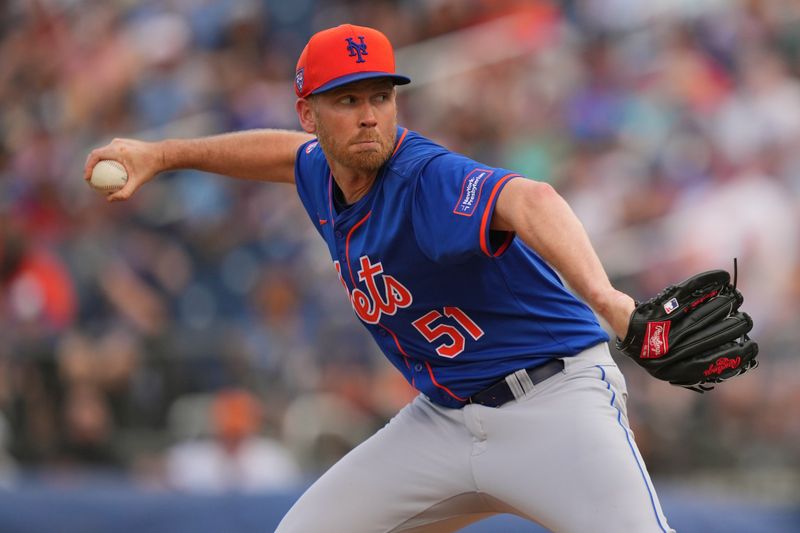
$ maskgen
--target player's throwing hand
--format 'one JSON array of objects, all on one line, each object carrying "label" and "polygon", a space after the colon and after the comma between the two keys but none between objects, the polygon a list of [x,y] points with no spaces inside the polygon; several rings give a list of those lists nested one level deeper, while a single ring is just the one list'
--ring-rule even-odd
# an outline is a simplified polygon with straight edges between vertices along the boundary
[{"label": "player's throwing hand", "polygon": [[121,139],[117,138],[107,145],[94,150],[88,155],[84,170],[84,179],[88,182],[91,178],[92,170],[97,163],[102,160],[116,160],[123,164],[128,174],[128,179],[124,186],[119,190],[107,197],[108,202],[127,200],[137,189],[150,180],[159,172],[165,168],[164,153],[157,143],[152,143],[130,139]]}]

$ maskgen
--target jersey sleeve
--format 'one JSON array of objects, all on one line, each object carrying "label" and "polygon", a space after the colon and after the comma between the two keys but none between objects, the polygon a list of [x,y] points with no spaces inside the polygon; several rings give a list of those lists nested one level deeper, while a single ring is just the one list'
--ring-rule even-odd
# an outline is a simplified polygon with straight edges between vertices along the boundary
[{"label": "jersey sleeve", "polygon": [[412,218],[415,237],[420,248],[432,261],[457,263],[479,253],[489,257],[496,257],[502,254],[514,238],[514,232],[490,231],[491,219],[500,191],[512,178],[520,176],[509,171],[482,165],[460,154],[448,153],[431,160],[421,172],[416,183],[412,208]]},{"label": "jersey sleeve", "polygon": [[295,159],[295,183],[298,194],[303,205],[312,221],[319,231],[319,220],[327,218],[327,207],[324,200],[325,196],[324,191],[326,162],[317,141],[311,140],[300,146]]}]

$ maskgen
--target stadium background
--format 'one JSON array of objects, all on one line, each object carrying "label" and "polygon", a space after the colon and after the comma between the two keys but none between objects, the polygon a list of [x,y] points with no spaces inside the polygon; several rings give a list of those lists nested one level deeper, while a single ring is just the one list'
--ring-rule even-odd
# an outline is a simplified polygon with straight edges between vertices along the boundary
[{"label": "stadium background", "polygon": [[[562,2],[495,0],[324,1],[320,0],[10,0],[0,13],[0,531],[255,531],[273,526],[300,490],[337,458],[380,426],[414,394],[383,360],[350,311],[325,250],[290,187],[231,180],[185,170],[164,175],[124,204],[108,205],[80,179],[86,153],[118,136],[152,139],[264,127],[297,128],[291,79],[297,55],[313,31],[347,21],[380,27],[398,48],[398,67],[415,81],[399,92],[401,123],[474,158],[552,183],[578,212],[615,284],[640,299],[700,269],[740,267],[739,280],[762,352],[760,369],[703,396],[660,384],[618,357],[629,382],[631,423],[672,522],[681,531],[791,531],[800,526],[800,209],[800,4],[792,0],[575,0]],[[534,531],[519,522],[497,520],[469,530]]]}]

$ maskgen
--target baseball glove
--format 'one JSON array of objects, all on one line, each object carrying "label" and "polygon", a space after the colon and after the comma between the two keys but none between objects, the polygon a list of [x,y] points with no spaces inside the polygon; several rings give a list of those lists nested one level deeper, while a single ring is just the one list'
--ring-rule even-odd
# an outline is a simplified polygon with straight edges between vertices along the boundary
[{"label": "baseball glove", "polygon": [[628,332],[624,340],[617,339],[616,348],[632,359],[654,377],[701,393],[713,389],[713,384],[722,382],[756,367],[757,344],[747,336],[753,325],[751,317],[739,310],[744,298],[731,281],[728,271],[714,270],[696,275],[678,284],[668,287],[652,299],[637,304],[630,319]]}]

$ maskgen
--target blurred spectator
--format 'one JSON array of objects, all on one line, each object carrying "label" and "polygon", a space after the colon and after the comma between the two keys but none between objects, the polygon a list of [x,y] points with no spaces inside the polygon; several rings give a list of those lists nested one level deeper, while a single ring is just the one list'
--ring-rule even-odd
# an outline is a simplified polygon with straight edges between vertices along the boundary
[{"label": "blurred spectator", "polygon": [[[672,256],[667,260],[676,262],[671,275],[688,276],[710,264],[732,269],[732,257],[738,257],[740,262],[739,284],[748,297],[746,310],[755,320],[753,335],[758,338],[770,330],[769,325],[779,323],[780,317],[790,303],[785,300],[799,260],[800,233],[797,223],[796,203],[792,201],[786,188],[773,177],[767,176],[754,167],[746,173],[719,179],[717,186],[704,189],[686,198],[675,206],[668,225],[667,249],[672,250]],[[731,216],[731,207],[736,209],[736,216]]]},{"label": "blurred spectator", "polygon": [[213,436],[177,443],[168,450],[166,458],[167,484],[179,490],[198,492],[244,491],[249,492],[290,488],[300,482],[300,472],[290,453],[277,441],[261,435],[261,407],[254,396],[243,390],[232,389],[217,393],[213,398],[209,415],[212,423]]},{"label": "blurred spectator", "polygon": [[35,245],[27,235],[6,220],[0,219],[0,285],[2,289],[0,301],[0,316],[3,330],[13,326],[34,336],[54,334],[65,329],[75,318],[78,304],[74,286],[70,275],[61,259],[45,247]]},{"label": "blurred spectator", "polygon": [[63,444],[60,461],[63,465],[75,467],[90,467],[100,468],[122,467],[122,462],[114,443],[114,425],[107,400],[97,388],[87,384],[75,384],[67,389],[63,403]]},{"label": "blurred spectator", "polygon": [[0,488],[8,489],[14,486],[18,473],[18,468],[15,460],[11,456],[8,451],[9,438],[10,428],[3,414],[0,411]]},{"label": "blurred spectator", "polygon": [[313,393],[297,396],[286,409],[284,424],[284,429],[287,443],[298,456],[306,469],[317,476],[329,468],[349,451],[368,437],[375,430],[374,421],[369,415],[346,399],[330,393]]}]

